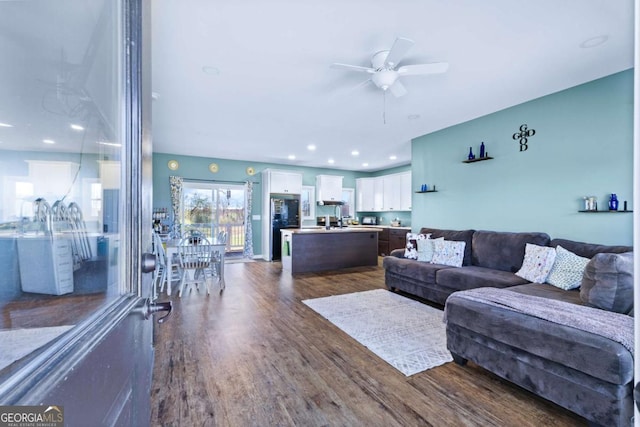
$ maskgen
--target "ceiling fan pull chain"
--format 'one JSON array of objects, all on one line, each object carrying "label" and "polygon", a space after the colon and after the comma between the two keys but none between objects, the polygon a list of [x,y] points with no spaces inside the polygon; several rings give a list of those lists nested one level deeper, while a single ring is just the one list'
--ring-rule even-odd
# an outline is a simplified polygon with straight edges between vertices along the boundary
[{"label": "ceiling fan pull chain", "polygon": [[386,90],[384,90],[383,93],[383,115],[382,113],[383,119],[383,124],[386,124]]}]

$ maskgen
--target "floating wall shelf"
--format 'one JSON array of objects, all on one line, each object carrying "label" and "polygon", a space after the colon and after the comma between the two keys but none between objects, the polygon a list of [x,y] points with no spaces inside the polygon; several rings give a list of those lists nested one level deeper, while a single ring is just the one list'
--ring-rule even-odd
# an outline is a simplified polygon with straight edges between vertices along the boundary
[{"label": "floating wall shelf", "polygon": [[630,210],[584,210],[580,210],[577,212],[582,213],[627,213],[631,213],[634,211]]},{"label": "floating wall shelf", "polygon": [[463,163],[472,163],[486,160],[490,160],[494,158],[493,157],[485,156],[486,157],[471,159],[473,160],[463,160]]},{"label": "floating wall shelf", "polygon": [[437,190],[429,190],[425,191],[416,191],[415,193],[421,194],[424,193],[428,193],[437,192]]}]

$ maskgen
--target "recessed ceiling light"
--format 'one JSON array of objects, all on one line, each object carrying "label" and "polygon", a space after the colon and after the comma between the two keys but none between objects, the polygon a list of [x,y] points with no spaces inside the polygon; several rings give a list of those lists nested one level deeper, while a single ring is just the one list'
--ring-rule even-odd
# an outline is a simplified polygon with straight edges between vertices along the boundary
[{"label": "recessed ceiling light", "polygon": [[216,67],[210,66],[204,66],[203,65],[202,70],[205,74],[212,75],[220,75],[220,69]]},{"label": "recessed ceiling light", "polygon": [[311,151],[315,151],[316,149],[316,145],[312,144],[309,144],[307,147],[308,150]]},{"label": "recessed ceiling light", "polygon": [[335,162],[335,160],[331,158],[329,160],[328,158],[328,163],[330,164],[334,164]]},{"label": "recessed ceiling light", "polygon": [[72,130],[80,131],[84,130],[84,127],[80,125],[76,124],[71,124],[70,126]]},{"label": "recessed ceiling light", "polygon": [[582,42],[579,46],[582,48],[592,48],[600,45],[605,43],[608,39],[608,35],[601,35],[599,36],[593,37],[586,40]]},{"label": "recessed ceiling light", "polygon": [[1,123],[0,121],[0,127],[13,127],[13,125],[5,123]]},{"label": "recessed ceiling light", "polygon": [[50,139],[43,139],[42,142],[48,144],[55,144],[55,141],[54,141]]},{"label": "recessed ceiling light", "polygon": [[415,120],[420,118],[421,116],[418,114],[411,114],[406,117],[410,120]]},{"label": "recessed ceiling light", "polygon": [[354,149],[351,153],[352,156],[357,156],[359,155],[359,151],[355,150]]},{"label": "recessed ceiling light", "polygon": [[296,156],[292,154],[288,156],[288,159],[291,160],[295,160],[296,158]]},{"label": "recessed ceiling light", "polygon": [[363,168],[364,167],[368,167],[369,165],[369,164],[365,162],[366,163],[362,163]]},{"label": "recessed ceiling light", "polygon": [[392,155],[388,158],[391,160],[396,160],[397,158],[397,156],[396,155]]},{"label": "recessed ceiling light", "polygon": [[158,92],[152,91],[152,99],[155,100],[159,99],[160,95]]}]

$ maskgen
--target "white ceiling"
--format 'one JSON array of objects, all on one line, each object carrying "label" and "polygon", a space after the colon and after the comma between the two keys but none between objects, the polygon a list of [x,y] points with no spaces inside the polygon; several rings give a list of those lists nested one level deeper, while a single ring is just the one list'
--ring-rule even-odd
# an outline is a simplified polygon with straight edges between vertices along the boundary
[{"label": "white ceiling", "polygon": [[[633,0],[585,0],[511,0],[399,1],[383,0],[263,1],[157,0],[153,2],[153,90],[158,96],[153,105],[153,135],[155,152],[365,171],[382,169],[411,162],[410,139],[514,105],[633,67]],[[450,64],[447,74],[401,78],[409,93],[400,99],[388,94],[383,111],[383,93],[372,85],[355,87],[368,78],[367,74],[328,68],[333,61],[369,67],[371,54],[389,48],[397,36],[410,38],[416,43],[400,65],[444,61]],[[580,48],[581,43],[600,35],[609,38],[604,44],[591,48]],[[308,143],[318,146],[314,153],[306,149]],[[350,155],[352,149],[361,152],[357,158]],[[326,163],[330,157],[336,160],[333,166]],[[206,66],[214,70],[213,74],[205,73]]]},{"label": "white ceiling", "polygon": [[[159,95],[153,102],[153,140],[155,152],[364,171],[372,171],[410,163],[410,139],[632,67],[633,63],[633,0],[450,0],[318,0],[152,0],[152,90]],[[14,128],[0,128],[0,150],[94,151],[101,148],[94,142],[114,134],[109,124],[117,122],[118,114],[107,65],[117,47],[98,24],[111,10],[112,0],[58,0],[54,1],[0,1],[0,54],[4,59],[0,72],[0,123],[13,123]],[[389,48],[397,36],[411,38],[416,44],[399,65],[433,62],[449,62],[447,74],[401,77],[409,93],[398,99],[388,94],[384,107],[382,91],[371,85],[357,87],[370,75],[329,68],[333,61],[369,67],[372,53]],[[587,40],[606,35],[606,43],[587,49],[579,47]],[[78,120],[89,129],[79,133],[68,126]],[[42,144],[45,137],[55,139],[56,145]],[[317,145],[315,153],[307,150],[308,143]],[[352,157],[351,150],[359,150],[360,156]]]}]

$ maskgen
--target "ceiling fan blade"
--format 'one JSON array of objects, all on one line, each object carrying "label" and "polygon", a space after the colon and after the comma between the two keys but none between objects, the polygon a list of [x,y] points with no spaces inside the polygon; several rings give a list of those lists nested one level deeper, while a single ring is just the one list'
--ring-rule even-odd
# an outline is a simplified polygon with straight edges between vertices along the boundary
[{"label": "ceiling fan blade", "polygon": [[399,80],[396,80],[396,81],[393,85],[389,87],[389,91],[396,97],[399,97],[404,96],[407,92],[406,88],[402,84]]},{"label": "ceiling fan blade", "polygon": [[398,37],[395,41],[392,47],[389,52],[385,61],[385,66],[389,68],[395,68],[402,59],[413,45],[414,45],[414,41],[406,38]]},{"label": "ceiling fan blade", "polygon": [[334,63],[329,67],[339,69],[345,69],[353,71],[372,73],[375,73],[375,69],[372,68],[353,65],[338,63]]},{"label": "ceiling fan blade", "polygon": [[397,71],[399,74],[404,76],[409,75],[420,75],[442,73],[447,71],[449,64],[445,62],[439,63],[432,63],[424,64],[408,65],[400,67]]}]

